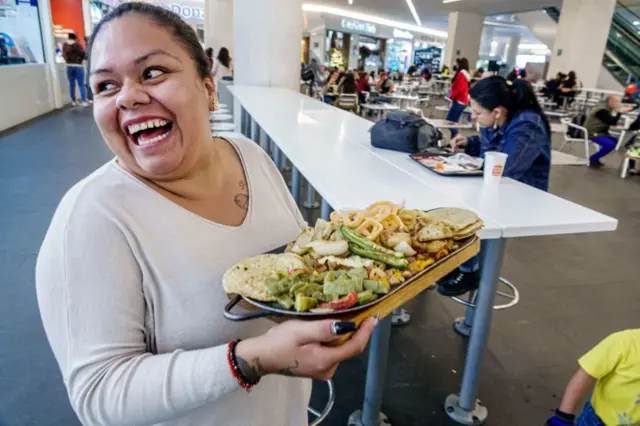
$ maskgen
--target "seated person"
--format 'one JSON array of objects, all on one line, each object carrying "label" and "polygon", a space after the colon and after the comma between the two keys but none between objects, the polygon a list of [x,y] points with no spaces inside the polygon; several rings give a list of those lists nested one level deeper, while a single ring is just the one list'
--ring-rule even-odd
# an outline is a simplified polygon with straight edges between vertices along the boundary
[{"label": "seated person", "polygon": [[[551,159],[550,125],[538,102],[530,84],[519,79],[508,85],[506,80],[498,76],[491,76],[478,81],[470,90],[472,118],[482,129],[480,136],[466,136],[458,135],[451,140],[452,148],[456,151],[463,150],[469,155],[481,157],[488,151],[498,151],[508,154],[503,175],[547,192],[548,187]],[[446,296],[457,296],[478,288],[480,273],[479,260],[477,256],[462,265],[439,282],[438,292]]]},{"label": "seated person", "polygon": [[[552,417],[547,421],[546,426],[569,426],[574,424],[588,426],[625,425],[638,425],[640,418],[640,329],[632,329],[611,334],[580,359],[578,370],[568,383],[560,406]],[[590,393],[593,388],[593,392],[575,423],[575,417],[581,400]]]},{"label": "seated person", "polygon": [[430,86],[432,82],[432,74],[429,68],[425,67],[422,71],[420,75],[420,85],[426,85]]},{"label": "seated person", "polygon": [[556,103],[558,107],[563,106],[565,102],[569,105],[573,102],[578,89],[580,88],[580,84],[574,71],[570,71],[567,76],[567,77],[561,84],[556,95]]},{"label": "seated person", "polygon": [[376,88],[378,92],[382,95],[384,95],[392,93],[394,89],[394,83],[388,77],[387,73],[381,72],[378,82],[376,84]]},{"label": "seated person", "polygon": [[550,80],[545,83],[545,87],[542,90],[543,95],[547,98],[552,99],[556,97],[561,84],[566,77],[566,75],[560,72],[558,72],[555,78]]},{"label": "seated person", "polygon": [[633,109],[632,107],[621,107],[621,97],[615,95],[609,95],[606,99],[606,104],[593,108],[584,125],[588,133],[588,138],[601,147],[601,149],[589,158],[590,167],[600,167],[605,165],[599,160],[614,150],[617,144],[617,139],[609,134],[609,130],[611,126],[616,126],[623,112],[627,112]]},{"label": "seated person", "polygon": [[363,70],[358,73],[359,77],[356,82],[356,86],[358,95],[359,103],[365,103],[366,96],[364,92],[371,92],[371,87],[369,81],[368,74]]}]

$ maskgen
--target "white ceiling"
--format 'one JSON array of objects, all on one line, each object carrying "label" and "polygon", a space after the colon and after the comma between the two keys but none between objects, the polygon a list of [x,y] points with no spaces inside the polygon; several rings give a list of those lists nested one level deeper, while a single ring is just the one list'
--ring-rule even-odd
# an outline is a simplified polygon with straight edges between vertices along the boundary
[{"label": "white ceiling", "polygon": [[[462,0],[444,5],[441,0],[412,0],[423,26],[446,31],[448,13],[452,11],[462,11],[479,13],[486,15],[533,10],[549,6],[559,6],[563,0]],[[350,9],[357,12],[377,15],[413,24],[415,21],[405,0],[353,0],[353,4],[349,5],[347,0],[307,0],[307,1],[324,5]]]}]

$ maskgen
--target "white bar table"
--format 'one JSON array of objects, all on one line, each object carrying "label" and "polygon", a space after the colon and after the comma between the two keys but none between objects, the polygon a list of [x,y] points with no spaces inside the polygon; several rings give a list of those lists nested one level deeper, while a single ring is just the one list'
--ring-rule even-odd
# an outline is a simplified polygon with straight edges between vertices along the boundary
[{"label": "white bar table", "polygon": [[[479,234],[483,239],[482,274],[473,320],[473,326],[460,393],[447,397],[446,408],[449,416],[461,424],[478,424],[484,422],[488,414],[487,408],[477,402],[478,381],[483,357],[486,350],[496,290],[507,238],[544,235],[553,235],[616,230],[617,220],[550,194],[509,179],[496,186],[484,186],[481,179],[465,178],[445,178],[427,170],[410,159],[407,154],[372,148],[368,131],[372,123],[352,114],[331,108],[288,89],[245,87],[230,88],[241,104],[281,148],[320,193],[335,208],[364,206],[375,200],[405,198],[408,206],[425,209],[446,206],[463,206],[475,211],[485,222],[486,228]],[[375,426],[380,405],[382,380],[371,369],[372,365],[380,369],[378,362],[386,356],[388,339],[386,326],[376,331],[370,359],[362,425]],[[333,165],[330,169],[326,167],[328,161]],[[367,182],[364,187],[357,182]]]}]

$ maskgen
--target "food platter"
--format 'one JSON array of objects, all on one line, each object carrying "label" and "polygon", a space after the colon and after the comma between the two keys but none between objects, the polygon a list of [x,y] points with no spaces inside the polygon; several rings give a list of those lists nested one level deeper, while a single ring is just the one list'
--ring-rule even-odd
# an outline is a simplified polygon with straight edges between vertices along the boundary
[{"label": "food platter", "polygon": [[[318,219],[314,227],[304,227],[295,239],[285,247],[240,261],[226,270],[221,280],[224,290],[232,297],[224,312],[226,318],[237,321],[269,316],[312,318],[347,314],[351,315],[378,309],[377,305],[397,303],[408,300],[405,294],[416,294],[436,281],[444,270],[450,271],[477,252],[476,232],[483,227],[482,221],[474,212],[459,208],[442,208],[425,211],[413,209],[387,201],[379,201],[362,210],[354,209],[333,212],[328,220]],[[245,314],[232,313],[232,309],[239,303],[253,312]]]},{"label": "food platter", "polygon": [[[456,250],[432,264],[419,273],[394,288],[387,294],[371,302],[335,312],[324,313],[306,312],[298,312],[284,309],[276,302],[264,302],[241,295],[237,295],[231,299],[229,303],[225,306],[224,313],[225,318],[234,321],[245,321],[258,318],[273,317],[319,318],[347,314],[351,314],[369,309],[399,292],[413,283],[420,280],[424,275],[437,268],[458,254],[476,243],[477,237],[474,236],[460,241],[460,247]],[[231,311],[241,302],[245,302],[245,306],[250,305],[251,310],[240,313],[235,313]],[[268,253],[284,253],[285,245],[274,250]]]},{"label": "food platter", "polygon": [[[469,158],[463,161],[458,160],[453,154],[440,154],[436,155],[429,153],[421,153],[419,154],[413,154],[409,156],[419,164],[431,171],[442,176],[483,176],[483,171],[482,166],[475,163],[478,159],[468,156]],[[454,157],[457,161],[451,161]]]}]

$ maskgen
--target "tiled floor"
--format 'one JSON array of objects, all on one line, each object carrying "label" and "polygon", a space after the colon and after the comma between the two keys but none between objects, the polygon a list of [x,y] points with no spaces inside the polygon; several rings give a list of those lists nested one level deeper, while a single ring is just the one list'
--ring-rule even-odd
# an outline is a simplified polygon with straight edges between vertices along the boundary
[{"label": "tiled floor", "polygon": [[[603,170],[592,170],[584,167],[558,166],[552,169],[551,192],[620,219],[619,230],[610,233],[510,240],[503,275],[518,285],[522,296],[521,304],[511,310],[496,312],[480,385],[480,395],[490,410],[489,425],[539,426],[557,405],[567,380],[576,366],[576,358],[607,334],[617,330],[640,326],[640,289],[635,268],[640,248],[640,178],[634,176],[622,181],[618,175],[619,156],[611,156]],[[73,426],[79,424],[69,406],[58,370],[42,329],[36,303],[33,278],[36,255],[53,212],[60,198],[71,185],[111,158],[92,120],[90,109],[74,109],[52,115],[0,138],[0,292],[0,426]],[[442,404],[448,393],[458,391],[467,342],[452,331],[451,320],[463,312],[459,305],[428,291],[408,305],[413,318],[410,325],[393,330],[383,409],[396,426],[453,425],[442,411]],[[345,425],[349,413],[361,405],[366,361],[365,356],[342,364],[336,377],[337,403],[325,425]],[[318,387],[313,399],[316,406],[322,405],[323,387]]]}]

